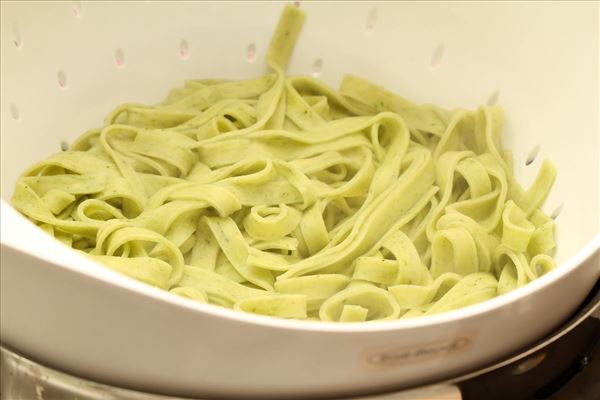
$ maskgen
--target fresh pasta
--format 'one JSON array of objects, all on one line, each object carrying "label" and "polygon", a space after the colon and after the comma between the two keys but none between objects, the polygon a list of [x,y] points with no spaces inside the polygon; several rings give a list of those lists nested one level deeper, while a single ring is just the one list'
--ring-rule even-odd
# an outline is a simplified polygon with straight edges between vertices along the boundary
[{"label": "fresh pasta", "polygon": [[285,76],[285,70],[305,17],[299,9],[287,6],[276,29],[267,54],[268,75],[243,81],[216,79],[192,80],[173,90],[159,105],[123,104],[108,116],[103,127],[87,131],[67,150],[29,167],[17,181],[12,201],[16,209],[58,240],[113,270],[184,298],[243,311],[284,318],[347,322],[389,320],[435,314],[483,301],[518,288],[554,268],[554,221],[539,210],[557,175],[553,164],[545,160],[530,190],[523,190],[513,177],[510,153],[501,147],[502,111],[497,107],[481,107],[473,111],[414,104],[360,77],[347,75],[337,91],[308,76]]}]

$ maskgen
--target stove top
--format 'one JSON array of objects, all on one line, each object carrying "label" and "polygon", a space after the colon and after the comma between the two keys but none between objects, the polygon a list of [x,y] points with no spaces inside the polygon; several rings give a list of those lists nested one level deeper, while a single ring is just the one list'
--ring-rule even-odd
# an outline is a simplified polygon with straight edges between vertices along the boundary
[{"label": "stove top", "polygon": [[[600,400],[600,280],[578,311],[558,329],[535,344],[486,368],[426,387],[365,397],[359,399],[420,400],[506,400],[532,400],[539,399],[562,400]],[[62,373],[32,361],[2,346],[0,352],[0,400],[184,400],[178,398],[168,397],[108,386]]]}]

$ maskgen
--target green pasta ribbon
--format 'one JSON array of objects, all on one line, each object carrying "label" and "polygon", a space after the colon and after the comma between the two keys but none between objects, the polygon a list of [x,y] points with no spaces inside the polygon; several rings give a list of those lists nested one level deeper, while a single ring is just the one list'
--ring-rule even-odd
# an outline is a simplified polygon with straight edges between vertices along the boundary
[{"label": "green pasta ribbon", "polygon": [[552,163],[545,161],[529,190],[520,187],[513,176],[510,153],[500,146],[504,115],[499,107],[481,107],[473,111],[415,104],[363,78],[347,74],[338,91],[312,77],[284,75],[304,21],[303,11],[287,5],[276,28],[267,53],[268,75],[245,80],[206,79],[190,80],[170,91],[164,102],[154,105],[131,103],[120,105],[104,119],[104,126],[86,131],[67,151],[55,154],[27,169],[16,182],[12,205],[47,233],[111,269],[186,299],[268,316],[349,323],[408,318],[435,314],[474,304],[518,288],[554,269],[555,222],[540,210],[557,175]]}]

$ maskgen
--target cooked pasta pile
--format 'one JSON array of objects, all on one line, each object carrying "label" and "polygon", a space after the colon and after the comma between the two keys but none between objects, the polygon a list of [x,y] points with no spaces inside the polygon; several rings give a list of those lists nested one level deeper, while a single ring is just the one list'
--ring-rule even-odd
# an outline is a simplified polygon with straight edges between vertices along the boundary
[{"label": "cooked pasta pile", "polygon": [[501,147],[502,113],[498,107],[482,107],[474,111],[444,109],[430,105],[416,105],[362,78],[347,75],[337,91],[310,77],[283,74],[305,17],[301,11],[288,5],[276,29],[266,58],[272,74],[244,81],[213,79],[187,81],[183,87],[174,89],[160,105],[123,104],[110,114],[102,128],[89,130],[68,149],[32,166],[18,179],[13,199],[14,206],[48,233],[108,267],[159,288],[194,300],[275,317],[347,322],[398,319],[438,313],[482,301],[517,288],[553,268],[554,222],[539,209],[555,180],[555,167],[546,160],[530,189],[524,192],[513,177],[510,153]]}]

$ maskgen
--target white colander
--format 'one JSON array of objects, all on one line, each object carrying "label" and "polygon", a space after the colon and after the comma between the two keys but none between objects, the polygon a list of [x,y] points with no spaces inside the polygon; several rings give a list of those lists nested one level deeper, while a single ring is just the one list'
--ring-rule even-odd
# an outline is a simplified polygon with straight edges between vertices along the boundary
[{"label": "white colander", "polygon": [[556,220],[559,267],[530,285],[482,304],[429,318],[352,326],[285,321],[237,313],[176,298],[107,270],[47,237],[7,204],[20,171],[66,146],[88,128],[99,126],[107,113],[122,102],[156,103],[186,79],[213,77],[246,78],[265,73],[265,51],[284,2],[1,2],[1,84],[2,254],[1,281],[2,343],[51,366],[107,383],[170,394],[268,397],[334,395],[410,386],[446,377],[483,365],[519,348],[556,326],[579,304],[600,275],[597,251],[600,244],[599,101],[599,7],[597,2],[458,2],[301,2],[308,16],[288,69],[290,74],[313,74],[336,87],[345,72],[363,76],[418,103],[432,103],[450,108],[499,103],[506,113],[505,146],[513,150],[516,177],[527,188],[544,157],[554,160],[559,175],[544,210]]}]

